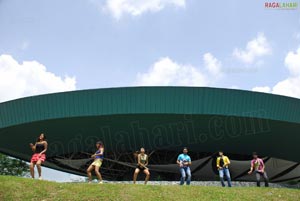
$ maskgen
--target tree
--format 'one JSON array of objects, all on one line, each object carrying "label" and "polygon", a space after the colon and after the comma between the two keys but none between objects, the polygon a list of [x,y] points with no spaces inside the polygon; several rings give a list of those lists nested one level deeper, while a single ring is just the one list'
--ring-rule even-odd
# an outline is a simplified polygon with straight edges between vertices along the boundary
[{"label": "tree", "polygon": [[24,161],[17,159],[15,159],[6,155],[2,154],[0,154],[0,175],[7,175],[20,176],[24,176],[28,175],[29,171],[29,165]]}]

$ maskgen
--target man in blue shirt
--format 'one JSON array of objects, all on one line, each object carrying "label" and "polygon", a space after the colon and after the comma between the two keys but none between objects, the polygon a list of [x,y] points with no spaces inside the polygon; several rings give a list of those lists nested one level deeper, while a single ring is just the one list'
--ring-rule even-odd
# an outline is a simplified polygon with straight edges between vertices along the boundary
[{"label": "man in blue shirt", "polygon": [[189,150],[185,147],[183,150],[183,153],[178,156],[177,161],[178,166],[179,164],[181,176],[180,185],[183,185],[185,181],[187,175],[186,185],[190,185],[191,177],[191,172],[190,167],[191,163],[191,159],[189,155],[187,155],[188,151]]}]

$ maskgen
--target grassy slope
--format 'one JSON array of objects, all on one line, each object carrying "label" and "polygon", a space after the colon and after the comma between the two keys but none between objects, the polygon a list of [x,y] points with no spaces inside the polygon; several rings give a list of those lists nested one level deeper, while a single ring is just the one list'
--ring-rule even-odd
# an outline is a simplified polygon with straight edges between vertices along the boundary
[{"label": "grassy slope", "polygon": [[22,178],[5,176],[0,176],[0,200],[65,200],[128,200],[132,201],[137,200],[190,200],[256,200],[300,200],[300,190],[294,189],[261,188],[249,187],[224,188],[218,187],[186,186],[163,186],[116,184],[103,184],[69,183],[58,183],[46,181],[42,181]]}]

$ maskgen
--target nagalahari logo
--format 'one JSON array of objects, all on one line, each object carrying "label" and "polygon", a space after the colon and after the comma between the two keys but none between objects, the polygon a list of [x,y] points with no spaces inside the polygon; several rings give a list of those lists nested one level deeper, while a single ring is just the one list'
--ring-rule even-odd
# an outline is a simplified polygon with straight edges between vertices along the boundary
[{"label": "nagalahari logo", "polygon": [[265,8],[268,9],[283,9],[294,10],[298,8],[298,2],[265,2]]}]

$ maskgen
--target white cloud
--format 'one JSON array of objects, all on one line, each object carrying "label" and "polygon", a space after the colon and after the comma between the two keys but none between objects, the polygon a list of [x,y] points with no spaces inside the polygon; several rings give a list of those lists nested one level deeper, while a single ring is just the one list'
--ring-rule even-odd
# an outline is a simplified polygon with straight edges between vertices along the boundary
[{"label": "white cloud", "polygon": [[286,56],[284,62],[286,67],[289,71],[290,72],[290,76],[286,79],[277,83],[273,88],[272,93],[277,94],[300,98],[300,48],[298,48],[296,52],[290,51]]},{"label": "white cloud", "polygon": [[203,55],[204,64],[205,68],[209,71],[208,72],[217,77],[218,77],[222,76],[221,63],[221,62],[216,59],[211,53],[207,53]]},{"label": "white cloud", "polygon": [[284,80],[277,83],[273,88],[272,93],[282,95],[298,98],[300,98],[300,76],[296,77],[290,77]]},{"label": "white cloud", "polygon": [[246,47],[244,50],[237,48],[235,48],[233,52],[233,56],[237,59],[247,64],[251,64],[255,62],[257,58],[267,55],[271,54],[272,50],[267,39],[264,35],[263,33],[258,33],[257,37],[247,43]]},{"label": "white cloud", "polygon": [[0,55],[0,102],[27,96],[56,92],[68,91],[76,89],[76,81],[75,77],[69,77],[67,75],[64,79],[48,71],[45,66],[41,64],[36,61],[25,61],[19,64],[12,56],[8,55]]},{"label": "white cloud", "polygon": [[185,7],[185,1],[187,0],[106,0],[106,2],[104,8],[110,12],[113,16],[114,18],[119,19],[125,14],[128,14],[133,16],[137,16],[142,14],[146,12],[157,12],[163,9],[168,6],[183,7]]},{"label": "white cloud", "polygon": [[284,60],[286,66],[289,70],[292,75],[295,76],[300,75],[300,48],[297,48],[299,49],[295,52],[292,51],[288,52],[287,57],[286,55],[285,62]]},{"label": "white cloud", "polygon": [[137,78],[136,85],[149,86],[166,86],[170,85],[177,86],[205,86],[209,83],[206,77],[198,68],[190,65],[185,65],[179,64],[173,61],[169,57],[164,57],[154,63],[146,73],[138,73]]},{"label": "white cloud", "polygon": [[262,86],[264,87],[255,87],[251,90],[254,91],[259,92],[270,93],[271,92],[271,88],[267,86]]},{"label": "white cloud", "polygon": [[286,56],[284,61],[286,67],[289,71],[290,72],[290,76],[274,85],[272,88],[267,86],[263,87],[256,87],[251,90],[256,91],[258,91],[265,92],[282,95],[298,98],[300,98],[300,47],[296,52],[290,51]]}]

